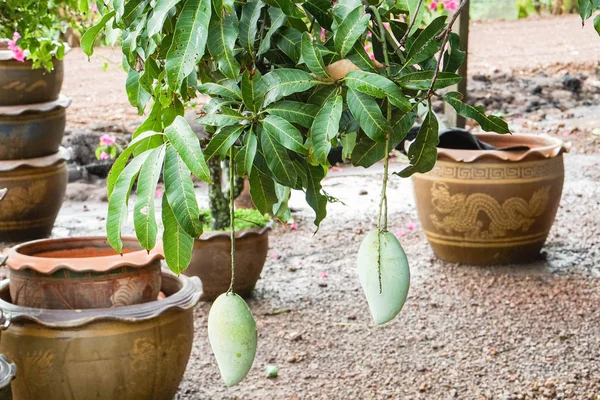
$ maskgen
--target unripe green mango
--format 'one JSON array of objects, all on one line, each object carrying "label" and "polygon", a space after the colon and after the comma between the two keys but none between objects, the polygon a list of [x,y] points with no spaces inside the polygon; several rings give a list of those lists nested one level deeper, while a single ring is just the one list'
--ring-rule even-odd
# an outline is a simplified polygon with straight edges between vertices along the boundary
[{"label": "unripe green mango", "polygon": [[215,300],[210,310],[208,320],[208,337],[223,380],[226,386],[234,386],[244,379],[252,366],[257,348],[257,335],[256,324],[249,308],[245,301],[238,295],[234,293],[223,293]]},{"label": "unripe green mango", "polygon": [[[395,235],[389,232],[380,233],[376,230],[368,233],[363,240],[359,249],[357,260],[357,266],[360,282],[367,299],[370,311],[374,319],[375,324],[379,325],[389,322],[400,312],[406,300],[410,283],[410,272],[407,258],[403,249]],[[381,293],[378,268],[378,237],[380,242]]]}]

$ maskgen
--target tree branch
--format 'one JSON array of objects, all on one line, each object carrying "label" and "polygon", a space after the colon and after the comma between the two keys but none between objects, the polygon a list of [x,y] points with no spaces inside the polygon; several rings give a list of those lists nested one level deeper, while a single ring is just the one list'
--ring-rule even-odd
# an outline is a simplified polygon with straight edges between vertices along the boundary
[{"label": "tree branch", "polygon": [[417,15],[419,14],[420,7],[422,6],[423,0],[419,0],[417,7],[410,23],[408,26],[407,30],[401,39],[399,43],[399,48],[403,48],[406,41],[410,33],[416,22]]}]

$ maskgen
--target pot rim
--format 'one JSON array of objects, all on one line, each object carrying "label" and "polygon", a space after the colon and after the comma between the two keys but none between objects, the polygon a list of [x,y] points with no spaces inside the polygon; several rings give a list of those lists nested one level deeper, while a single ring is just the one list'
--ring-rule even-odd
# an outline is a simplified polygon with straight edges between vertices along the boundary
[{"label": "pot rim", "polygon": [[[268,233],[272,228],[268,225],[260,228],[252,228],[235,231],[235,239],[243,239],[248,237],[257,236],[261,236]],[[216,240],[230,240],[230,231],[210,231],[208,232],[204,232],[200,237],[195,239],[195,241],[203,242],[207,241]]]},{"label": "pot rim", "polygon": [[50,101],[41,103],[29,104],[18,105],[0,106],[0,115],[16,116],[22,114],[26,112],[47,112],[55,110],[60,108],[65,109],[69,107],[73,99],[63,94],[60,94],[57,100]]},{"label": "pot rim", "polygon": [[43,168],[64,162],[71,158],[71,152],[63,147],[60,147],[58,152],[48,156],[27,159],[9,160],[0,160],[0,173],[5,172],[12,171],[20,167]]},{"label": "pot rim", "polygon": [[[6,38],[2,38],[0,41],[0,61],[9,61],[14,60],[14,55],[12,51],[8,49],[8,41],[11,39]],[[71,50],[71,48],[67,42],[63,42],[64,46],[64,56]],[[62,61],[64,58],[60,60],[56,59],[56,57],[53,57],[53,62]],[[25,55],[28,57],[30,53],[29,50],[25,50]],[[25,62],[33,63],[31,60],[25,60]]]},{"label": "pot rim", "polygon": [[[92,323],[104,321],[111,321],[129,323],[135,323],[149,320],[157,317],[171,310],[178,310],[183,311],[192,309],[199,301],[201,294],[201,283],[198,277],[177,276],[166,270],[161,270],[162,279],[161,290],[166,291],[170,288],[173,292],[164,299],[140,304],[111,308],[75,310],[63,309],[42,309],[19,306],[0,298],[0,308],[3,312],[5,318],[11,323],[33,322],[49,328],[63,329],[78,328]],[[8,294],[10,280],[6,279],[0,282],[0,295]]]},{"label": "pot rim", "polygon": [[0,354],[0,389],[3,389],[7,387],[15,377],[17,372],[17,368],[15,364],[10,362],[9,361],[4,354]]},{"label": "pot rim", "polygon": [[[123,267],[144,267],[156,260],[160,260],[164,258],[161,250],[162,246],[157,245],[154,249],[147,251],[143,249],[130,251],[121,255],[117,254],[105,256],[75,257],[71,258],[59,257],[43,257],[29,255],[23,251],[27,249],[38,248],[41,252],[51,250],[57,250],[55,245],[48,249],[47,244],[71,244],[63,249],[67,250],[76,248],[79,243],[83,247],[86,243],[103,242],[110,249],[107,237],[103,236],[90,236],[84,237],[53,238],[31,241],[16,245],[4,252],[7,257],[6,264],[10,269],[19,271],[29,269],[45,274],[51,274],[63,268],[75,272],[84,272],[88,271],[99,272],[106,272]],[[137,239],[133,237],[122,237],[125,247],[133,245],[139,247]]]},{"label": "pot rim", "polygon": [[[516,162],[527,160],[544,159],[553,158],[570,151],[572,144],[544,134],[537,135],[531,134],[505,134],[507,135],[484,133],[475,133],[474,135],[479,139],[486,141],[500,139],[506,142],[514,142],[509,145],[534,145],[531,149],[520,151],[486,150],[465,150],[459,149],[437,148],[437,159],[441,161],[449,161],[469,163],[484,160]],[[413,142],[407,141],[405,147],[406,151]]]}]

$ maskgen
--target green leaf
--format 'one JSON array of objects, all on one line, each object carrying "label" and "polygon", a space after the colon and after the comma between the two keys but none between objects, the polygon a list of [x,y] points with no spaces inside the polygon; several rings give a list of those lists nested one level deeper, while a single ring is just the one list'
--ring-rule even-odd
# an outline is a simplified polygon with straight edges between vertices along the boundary
[{"label": "green leaf", "polygon": [[312,92],[308,100],[308,103],[315,105],[320,108],[326,102],[331,98],[335,96],[339,93],[338,87],[331,85],[323,85],[325,86],[318,87]]},{"label": "green leaf", "polygon": [[332,10],[335,17],[335,20],[331,28],[335,31],[340,22],[344,20],[351,12],[362,5],[361,0],[340,0],[336,2],[335,8],[334,6]]},{"label": "green leaf", "polygon": [[298,124],[309,129],[312,125],[315,117],[320,108],[312,104],[290,101],[284,100],[271,105],[266,110],[270,115],[274,115],[283,118],[289,122]]},{"label": "green leaf", "polygon": [[346,75],[345,82],[348,87],[377,98],[387,98],[391,103],[402,111],[407,112],[412,108],[411,104],[396,84],[383,76],[373,73],[361,71],[351,71]]},{"label": "green leaf", "polygon": [[421,24],[426,6],[425,4],[421,4],[421,7],[418,8],[419,0],[398,0],[399,7],[409,12],[407,19],[409,21],[415,20],[414,26],[412,28],[409,34],[412,35],[421,25]]},{"label": "green leaf", "polygon": [[449,47],[445,54],[444,59],[444,66],[443,70],[447,72],[456,72],[462,64],[466,57],[467,52],[460,49],[460,39],[458,34],[451,32],[449,40]]},{"label": "green leaf", "polygon": [[386,132],[391,130],[388,122],[384,117],[379,107],[374,99],[369,96],[354,89],[350,88],[347,94],[347,104],[352,114],[358,122],[362,130],[373,140],[377,142],[385,141]]},{"label": "green leaf", "polygon": [[368,14],[364,14],[364,6],[359,6],[349,13],[339,26],[334,35],[334,42],[336,50],[339,52],[342,58],[348,54],[358,39],[360,38],[367,28],[370,17]]},{"label": "green leaf", "polygon": [[115,11],[113,10],[103,16],[101,20],[95,25],[88,29],[83,35],[80,42],[82,50],[89,58],[93,53],[93,48],[99,34],[103,29],[111,18],[115,16]]},{"label": "green leaf", "polygon": [[288,204],[291,194],[291,188],[275,183],[275,190],[278,200],[278,201],[273,207],[273,216],[283,221],[289,221],[291,218],[291,212],[289,208]]},{"label": "green leaf", "polygon": [[344,133],[341,137],[342,149],[342,159],[345,160],[350,158],[356,145],[357,132]]},{"label": "green leaf", "polygon": [[168,201],[172,208],[176,219],[179,225],[190,235],[195,238],[202,234],[202,225],[199,220],[200,213],[195,195],[193,182],[190,175],[190,171],[173,146],[168,146],[166,152],[164,172],[165,191]]},{"label": "green leaf", "polygon": [[494,132],[502,134],[511,133],[506,122],[500,118],[494,115],[486,116],[485,110],[482,106],[474,107],[466,104],[462,102],[462,94],[455,92],[451,92],[444,95],[444,99],[449,105],[453,107],[458,114],[466,118],[471,118],[478,122],[483,130],[487,132]]},{"label": "green leaf", "polygon": [[273,115],[269,115],[262,121],[263,127],[267,134],[277,141],[286,148],[298,153],[307,155],[308,151],[304,145],[304,139],[301,133],[291,123],[280,117]]},{"label": "green leaf", "polygon": [[277,47],[285,54],[296,64],[298,63],[300,58],[301,52],[300,45],[302,38],[301,32],[293,28],[287,27],[282,27],[274,36],[274,42]]},{"label": "green leaf", "polygon": [[313,149],[313,153],[317,161],[321,164],[328,164],[327,157],[331,149],[331,140],[336,137],[339,131],[339,125],[341,117],[343,105],[343,97],[338,95],[328,100],[319,111],[316,116],[310,131],[310,141]]},{"label": "green leaf", "polygon": [[207,182],[211,182],[209,171],[200,146],[198,138],[187,122],[184,117],[177,116],[171,125],[166,128],[165,133],[172,146],[177,152],[186,165],[197,178]]},{"label": "green leaf", "polygon": [[591,16],[593,9],[593,5],[591,0],[578,0],[579,12],[582,19],[582,24]]},{"label": "green leaf", "polygon": [[247,69],[242,76],[241,91],[244,103],[248,109],[252,110],[253,113],[258,113],[261,107],[267,89],[263,83],[260,71],[256,69],[251,72]]},{"label": "green leaf", "polygon": [[263,76],[263,80],[268,90],[266,95],[264,104],[267,105],[272,103],[294,93],[306,91],[319,83],[307,72],[295,69],[287,68],[280,68],[272,71]]},{"label": "green leaf", "polygon": [[297,175],[292,162],[285,148],[276,140],[263,129],[262,128],[260,138],[261,146],[267,164],[269,169],[273,175],[281,184],[292,187],[294,186],[297,178]]},{"label": "green leaf", "polygon": [[316,46],[313,43],[309,33],[303,32],[301,40],[301,50],[302,58],[309,69],[312,72],[316,75],[322,78],[329,78],[329,74],[328,74],[320,52]]},{"label": "green leaf", "polygon": [[235,125],[247,120],[248,118],[229,108],[223,107],[220,114],[208,114],[202,117],[197,120],[199,124],[220,127]]},{"label": "green leaf", "polygon": [[142,247],[147,250],[153,249],[156,244],[156,237],[158,229],[156,221],[155,210],[155,205],[156,187],[162,170],[165,154],[165,145],[149,151],[148,156],[140,171],[137,187],[136,196],[136,200],[134,208],[134,224],[136,235]]},{"label": "green leaf", "polygon": [[300,19],[305,17],[296,6],[294,0],[274,0],[274,1],[284,13],[288,16],[296,19]]},{"label": "green leaf", "polygon": [[208,32],[208,27],[210,22],[211,10],[210,0],[186,0],[182,10],[177,20],[173,36],[173,40],[166,57],[166,62],[167,78],[169,86],[172,90],[177,92],[181,86],[183,79],[191,73],[198,60],[204,55]]},{"label": "green leaf", "polygon": [[397,174],[402,177],[408,177],[417,172],[422,173],[430,171],[433,167],[437,159],[437,146],[439,142],[439,125],[434,113],[430,110],[420,128],[415,140],[411,145],[408,152],[408,157],[411,165],[398,173]]},{"label": "green leaf", "polygon": [[228,126],[221,129],[213,136],[206,148],[204,153],[208,161],[216,154],[219,154],[223,159],[230,148],[240,136],[246,127],[242,125],[235,125],[233,126]]},{"label": "green leaf", "polygon": [[149,37],[151,37],[161,32],[166,18],[169,11],[178,4],[182,0],[157,0],[156,4],[153,9],[152,15],[148,21],[147,26],[147,33]]},{"label": "green leaf", "polygon": [[[401,76],[398,80],[399,85],[405,88],[415,90],[429,90],[434,74],[434,70],[426,70],[428,71],[423,71],[411,73]],[[438,89],[457,84],[462,80],[462,77],[452,72],[439,72],[433,90]]]},{"label": "green leaf", "polygon": [[242,47],[250,54],[254,54],[254,46],[258,29],[258,22],[264,3],[259,0],[251,0],[244,4],[240,21],[239,40]]},{"label": "green leaf", "polygon": [[140,83],[141,74],[133,69],[130,69],[127,76],[126,85],[126,90],[129,101],[131,105],[137,107],[139,115],[143,115],[144,110],[147,103],[151,99],[151,94],[144,89]]},{"label": "green leaf", "polygon": [[252,129],[248,133],[244,145],[236,155],[235,158],[235,164],[237,172],[239,176],[249,175],[251,174],[255,156],[256,154],[258,141]]},{"label": "green leaf", "polygon": [[330,12],[332,3],[328,0],[308,0],[301,6],[307,11],[316,19],[320,26],[327,30],[331,30],[331,25],[333,21],[332,17]]},{"label": "green leaf", "polygon": [[254,167],[249,177],[250,192],[253,202],[256,207],[262,214],[266,214],[272,212],[274,203],[275,205],[278,201],[275,190],[275,183],[270,176],[265,175],[255,168]]},{"label": "green leaf", "polygon": [[354,44],[352,51],[345,57],[362,70],[373,72],[378,72],[369,56],[366,52],[363,44],[358,41]]},{"label": "green leaf", "polygon": [[142,15],[148,3],[148,0],[130,0],[125,2],[124,10],[121,18],[117,18],[117,20],[121,19],[121,23],[123,27],[127,28],[141,15]]},{"label": "green leaf", "polygon": [[108,242],[117,252],[122,253],[123,245],[121,238],[122,229],[127,220],[128,210],[128,202],[131,190],[134,182],[139,173],[142,166],[150,152],[145,152],[136,157],[126,166],[118,177],[109,200],[108,209],[108,213],[106,221],[106,226]]},{"label": "green leaf", "polygon": [[219,84],[215,83],[205,83],[197,87],[200,93],[209,95],[214,96],[219,96],[235,100],[242,100],[242,95],[240,90],[236,83],[232,81],[221,81]]},{"label": "green leaf", "polygon": [[595,29],[598,34],[600,34],[600,15],[596,15],[593,22],[594,26]]},{"label": "green leaf", "polygon": [[262,40],[258,51],[258,55],[264,54],[270,49],[271,45],[271,37],[283,26],[286,21],[287,17],[281,9],[273,7],[269,7],[268,11],[270,18],[271,22],[270,27]]},{"label": "green leaf", "polygon": [[327,213],[326,208],[327,202],[327,198],[321,191],[322,189],[321,182],[325,175],[325,170],[323,166],[317,166],[307,165],[306,169],[307,173],[307,178],[308,184],[306,190],[306,200],[309,205],[316,213],[314,223],[318,229],[321,221],[325,218]]},{"label": "green leaf", "polygon": [[238,78],[240,71],[240,65],[234,57],[233,51],[239,31],[237,18],[233,15],[229,16],[225,16],[223,19],[213,18],[210,24],[208,32],[207,48],[212,56],[217,62],[219,70],[227,77],[234,80]]},{"label": "green leaf", "polygon": [[403,69],[426,60],[436,54],[441,47],[442,41],[438,41],[436,38],[445,26],[446,18],[444,15],[433,20],[408,47],[407,52],[406,61],[403,67]]},{"label": "green leaf", "polygon": [[163,248],[166,264],[175,274],[179,274],[189,266],[192,256],[194,242],[194,238],[181,228],[175,216],[174,212],[167,199],[165,194],[162,201],[162,219],[164,227],[163,240]]}]

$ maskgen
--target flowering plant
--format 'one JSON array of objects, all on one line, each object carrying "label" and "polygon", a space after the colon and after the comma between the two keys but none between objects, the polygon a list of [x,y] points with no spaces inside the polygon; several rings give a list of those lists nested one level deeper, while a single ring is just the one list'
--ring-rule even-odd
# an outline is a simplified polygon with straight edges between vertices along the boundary
[{"label": "flowering plant", "polygon": [[99,144],[95,152],[96,158],[101,161],[103,161],[111,159],[115,159],[123,150],[121,146],[116,142],[116,138],[114,136],[105,134],[101,136],[99,140]]},{"label": "flowering plant", "polygon": [[428,12],[438,15],[455,12],[458,8],[459,4],[459,0],[429,0],[427,6]]}]

